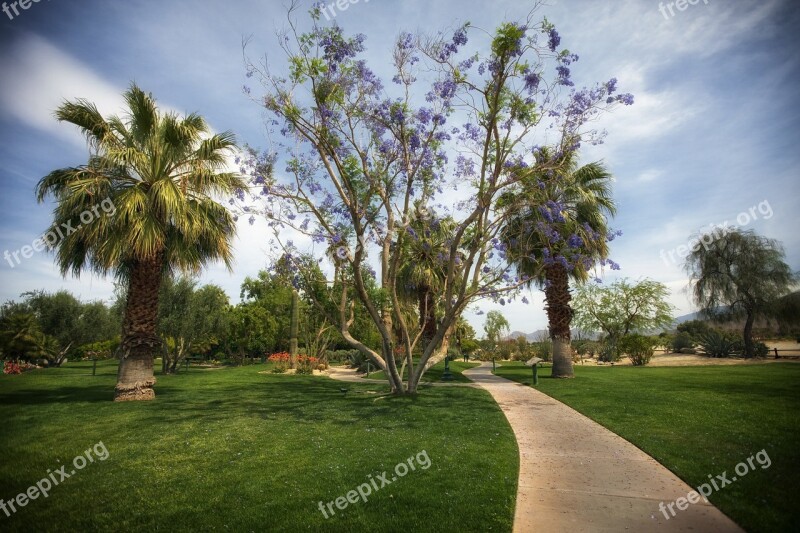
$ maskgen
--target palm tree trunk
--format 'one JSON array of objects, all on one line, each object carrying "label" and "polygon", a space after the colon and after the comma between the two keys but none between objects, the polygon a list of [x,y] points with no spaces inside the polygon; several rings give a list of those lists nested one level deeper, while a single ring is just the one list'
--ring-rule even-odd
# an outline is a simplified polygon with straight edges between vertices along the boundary
[{"label": "palm tree trunk", "polygon": [[436,321],[434,299],[433,293],[431,289],[427,287],[422,287],[419,292],[419,313],[420,327],[422,331],[423,351],[434,336],[437,328]]},{"label": "palm tree trunk", "polygon": [[568,273],[565,267],[559,263],[555,263],[546,267],[545,273],[547,284],[545,291],[546,301],[546,309],[548,317],[550,336],[553,342],[553,361],[552,376],[559,378],[570,378],[574,377],[572,362],[571,337],[570,327],[573,311],[569,304],[571,297],[569,290],[569,282]]},{"label": "palm tree trunk", "polygon": [[153,367],[154,355],[161,349],[161,340],[156,334],[158,303],[162,272],[163,253],[158,253],[151,258],[133,263],[131,270],[125,312],[123,323],[122,341],[120,349],[120,361],[117,384],[115,388],[115,401],[153,400],[155,396],[153,389],[155,382]]}]

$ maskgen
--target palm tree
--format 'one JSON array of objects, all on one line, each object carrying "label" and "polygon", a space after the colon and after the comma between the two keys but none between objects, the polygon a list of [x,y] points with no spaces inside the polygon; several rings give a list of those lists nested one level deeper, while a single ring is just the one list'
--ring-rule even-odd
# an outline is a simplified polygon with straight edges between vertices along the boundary
[{"label": "palm tree", "polygon": [[34,314],[18,311],[0,318],[0,346],[3,356],[13,360],[26,359],[33,360],[44,355],[47,347],[51,344],[52,340],[43,334]]},{"label": "palm tree", "polygon": [[422,215],[420,205],[418,205],[417,213],[408,226],[403,255],[403,263],[398,271],[397,280],[398,291],[405,299],[416,302],[423,349],[435,335],[437,327],[436,309],[438,300],[437,295],[441,293],[443,282],[447,274],[446,270],[451,239],[456,225],[452,219],[446,218],[441,220]]},{"label": "palm tree", "polygon": [[[194,274],[210,261],[221,260],[230,268],[232,260],[231,242],[235,232],[235,219],[213,196],[233,194],[246,186],[238,175],[225,171],[227,155],[236,148],[231,132],[212,135],[204,119],[195,113],[183,116],[159,111],[153,97],[133,84],[124,94],[127,110],[125,115],[103,118],[94,104],[82,99],[62,104],[56,112],[56,119],[76,125],[87,138],[92,154],[85,165],[55,170],[43,178],[36,188],[40,203],[50,194],[57,200],[53,222],[48,233],[72,226],[76,231],[65,230],[62,238],[52,245],[63,276],[70,272],[77,276],[84,268],[102,275],[111,272],[127,286],[115,401],[154,399],[153,356],[159,352],[161,342],[156,332],[159,292],[162,279],[177,270]],[[79,216],[93,210],[96,216],[88,223],[79,224]],[[99,213],[98,204],[102,202],[104,213]]]},{"label": "palm tree", "polygon": [[[608,254],[607,237],[608,232],[607,217],[615,215],[616,207],[611,194],[612,176],[601,162],[593,162],[578,168],[575,152],[569,152],[560,158],[557,172],[545,175],[539,172],[529,172],[521,178],[519,191],[501,199],[501,207],[514,210],[503,232],[503,239],[509,250],[509,257],[515,263],[520,274],[530,276],[532,283],[544,288],[550,335],[553,342],[553,377],[573,377],[570,326],[574,312],[570,305],[571,297],[569,286],[570,277],[579,283],[588,280],[588,271],[597,260],[606,258]],[[553,161],[554,157],[549,149],[543,148],[538,155],[541,161]],[[558,238],[553,239],[540,229],[543,224],[557,232]]]}]

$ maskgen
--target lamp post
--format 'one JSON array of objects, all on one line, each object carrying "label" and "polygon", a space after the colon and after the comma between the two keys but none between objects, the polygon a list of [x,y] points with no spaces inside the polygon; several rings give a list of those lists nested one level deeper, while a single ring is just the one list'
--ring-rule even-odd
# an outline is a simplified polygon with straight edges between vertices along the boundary
[{"label": "lamp post", "polygon": [[536,386],[538,383],[538,366],[542,359],[538,357],[534,357],[530,359],[524,364],[532,367],[533,381],[532,386]]}]

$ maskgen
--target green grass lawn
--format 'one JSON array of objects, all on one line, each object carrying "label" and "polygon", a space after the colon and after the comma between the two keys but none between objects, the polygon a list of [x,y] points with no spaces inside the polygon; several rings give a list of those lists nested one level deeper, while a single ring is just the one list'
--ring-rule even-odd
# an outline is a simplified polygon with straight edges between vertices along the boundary
[{"label": "green grass lawn", "polygon": [[[307,531],[511,531],[517,482],[519,453],[510,426],[488,392],[463,386],[429,389],[412,398],[391,398],[383,385],[342,383],[322,377],[259,374],[268,364],[212,370],[196,368],[176,376],[158,376],[155,402],[112,404],[116,367],[112,361],[99,364],[97,377],[91,377],[91,363],[71,363],[62,368],[31,372],[20,376],[0,376],[0,399],[4,413],[0,444],[0,498],[8,501],[63,465],[70,471],[73,458],[102,440],[109,458],[93,462],[51,490],[48,498],[33,499],[9,518],[0,511],[0,527],[5,531],[130,531],[134,530]],[[385,470],[390,481],[396,465],[413,457],[416,469],[368,496],[325,519],[317,502],[329,502],[376,478]],[[429,469],[421,468],[429,457]]]},{"label": "green grass lawn", "polygon": [[[694,487],[726,471],[731,480],[736,465],[764,449],[772,463],[766,470],[755,461],[756,469],[711,495],[709,499],[735,521],[751,532],[796,531],[800,510],[800,365],[789,363],[746,366],[658,367],[575,367],[576,379],[562,380],[550,378],[550,369],[541,369],[538,389],[576,409],[641,448]],[[530,385],[532,380],[531,369],[519,363],[504,362],[495,374]]]},{"label": "green grass lawn", "polygon": [[[462,383],[467,383],[471,382],[467,377],[462,374],[464,370],[481,365],[479,362],[466,362],[460,361],[450,361],[450,370],[453,377],[453,382]],[[422,377],[422,382],[440,382],[445,366],[445,362],[440,362],[429,369]],[[387,379],[386,374],[382,371],[372,372],[367,376],[371,379]],[[407,367],[403,374],[403,379],[407,379],[408,370]]]}]

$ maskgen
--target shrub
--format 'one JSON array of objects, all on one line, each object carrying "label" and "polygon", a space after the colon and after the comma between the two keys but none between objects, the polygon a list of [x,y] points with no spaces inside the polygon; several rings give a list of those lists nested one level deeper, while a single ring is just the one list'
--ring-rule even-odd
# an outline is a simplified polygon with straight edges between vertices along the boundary
[{"label": "shrub", "polygon": [[11,361],[5,361],[4,366],[3,373],[9,375],[20,374],[22,373],[22,369],[19,363]]},{"label": "shrub", "polygon": [[289,367],[290,363],[290,355],[287,351],[273,354],[268,357],[269,362],[276,363],[272,371],[274,373],[282,373],[286,372]]},{"label": "shrub", "polygon": [[707,332],[699,335],[699,342],[702,350],[705,355],[716,358],[729,357],[742,354],[742,343],[738,336],[733,334],[723,332],[716,330],[711,330]]},{"label": "shrub", "polygon": [[684,354],[696,354],[697,352],[698,351],[694,348],[684,348],[680,349],[679,353]]},{"label": "shrub", "polygon": [[596,341],[588,340],[579,340],[572,343],[573,347],[576,353],[580,356],[585,356],[594,357],[598,353],[600,348],[600,344]]},{"label": "shrub", "polygon": [[39,368],[35,365],[28,362],[22,361],[5,361],[3,367],[3,373],[11,375],[21,374],[23,372]]},{"label": "shrub", "polygon": [[673,353],[685,353],[681,351],[686,348],[694,348],[694,342],[689,332],[685,331],[679,331],[672,340],[670,344]]},{"label": "shrub", "polygon": [[361,352],[355,349],[350,356],[350,367],[355,368],[358,373],[366,373],[368,369],[367,366],[368,362],[370,365],[370,370],[376,370],[378,369],[374,363],[365,355]]},{"label": "shrub", "polygon": [[769,347],[765,343],[761,342],[756,342],[754,346],[754,356],[760,358],[766,358],[769,354]]},{"label": "shrub", "polygon": [[631,334],[625,336],[619,341],[618,346],[619,351],[626,354],[634,366],[644,366],[649,362],[653,355],[655,347],[658,341],[646,336],[637,334]]},{"label": "shrub", "polygon": [[552,355],[552,340],[544,340],[540,341],[531,343],[531,356],[539,357],[546,362],[550,362]]},{"label": "shrub", "polygon": [[297,361],[296,374],[306,374],[308,375],[313,374],[314,369],[319,365],[319,359],[315,357],[311,356],[303,355],[298,355]]},{"label": "shrub", "polygon": [[345,349],[341,350],[327,350],[327,359],[329,362],[342,363],[350,361],[352,356],[359,353],[359,351],[355,349]]},{"label": "shrub", "polygon": [[617,342],[611,339],[607,338],[602,341],[598,350],[598,360],[605,362],[618,362],[620,358],[619,348],[618,350]]}]

